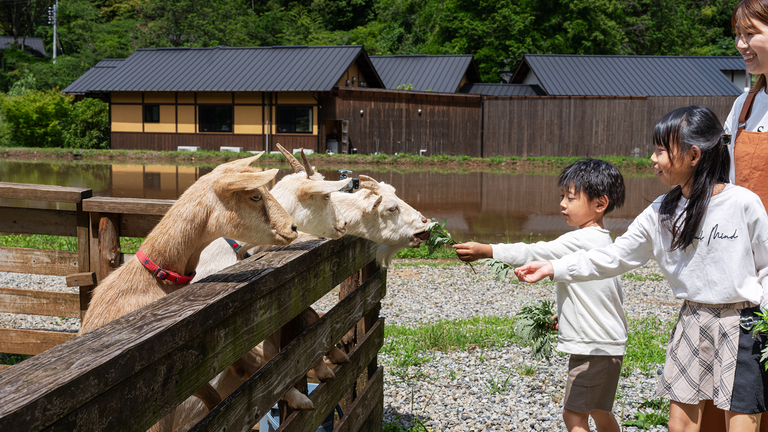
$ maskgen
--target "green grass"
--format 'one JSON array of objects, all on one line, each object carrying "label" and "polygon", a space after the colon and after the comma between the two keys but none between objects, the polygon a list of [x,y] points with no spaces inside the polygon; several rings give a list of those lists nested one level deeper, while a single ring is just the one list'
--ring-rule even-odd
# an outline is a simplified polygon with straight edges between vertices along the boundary
[{"label": "green grass", "polygon": [[653,316],[647,316],[639,319],[628,319],[628,335],[627,352],[624,358],[622,374],[628,375],[632,370],[638,370],[647,375],[655,374],[658,365],[664,363],[667,343],[674,322],[665,322]]},{"label": "green grass", "polygon": [[[32,235],[6,234],[0,233],[0,246],[5,247],[13,247],[52,250],[69,251],[77,251],[77,240],[75,237],[44,235]],[[132,237],[120,237],[121,249],[123,253],[134,253],[137,251],[144,239]]]},{"label": "green grass", "polygon": [[665,277],[659,273],[655,273],[643,274],[639,272],[629,272],[622,275],[622,279],[639,282],[648,281],[664,281]]}]

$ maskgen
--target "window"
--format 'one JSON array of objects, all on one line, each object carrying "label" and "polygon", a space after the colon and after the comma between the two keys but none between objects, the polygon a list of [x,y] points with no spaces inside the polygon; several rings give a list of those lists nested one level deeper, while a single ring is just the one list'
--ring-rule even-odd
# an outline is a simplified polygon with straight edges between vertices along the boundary
[{"label": "window", "polygon": [[206,105],[204,106],[199,106],[199,132],[231,132],[233,123],[233,109],[231,105],[221,106]]},{"label": "window", "polygon": [[310,106],[278,106],[276,110],[277,120],[277,127],[278,133],[313,133],[313,108]]},{"label": "window", "polygon": [[144,105],[144,123],[159,123],[159,105]]}]

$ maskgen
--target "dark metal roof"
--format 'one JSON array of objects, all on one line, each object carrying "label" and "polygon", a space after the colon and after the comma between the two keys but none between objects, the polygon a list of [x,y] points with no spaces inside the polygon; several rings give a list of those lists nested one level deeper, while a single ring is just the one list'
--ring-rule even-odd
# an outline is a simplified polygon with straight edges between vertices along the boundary
[{"label": "dark metal roof", "polygon": [[723,71],[745,70],[745,65],[742,57],[680,56],[619,56],[597,55],[556,55],[528,54],[523,57],[523,61],[510,80],[511,83],[522,83],[529,72],[534,74],[544,91],[549,95],[643,96],[724,95],[740,95],[743,90],[739,88],[726,77]]},{"label": "dark metal roof", "polygon": [[[32,50],[35,55],[42,57],[46,57],[45,47],[43,42],[41,38],[37,37],[28,37],[26,38],[20,37],[17,39],[19,44],[23,42],[25,46]],[[8,49],[14,41],[14,36],[0,36],[0,50],[4,49]]]},{"label": "dark metal roof", "polygon": [[448,92],[452,93],[456,92],[465,73],[469,82],[481,82],[477,67],[474,63],[472,55],[395,55],[393,56],[370,56],[371,61],[384,82],[385,89],[395,89],[399,86],[412,86],[411,90],[419,91]]},{"label": "dark metal roof", "polygon": [[536,96],[547,95],[538,85],[488,83],[468,83],[463,85],[459,92],[464,93],[477,94],[489,96]]},{"label": "dark metal roof", "polygon": [[102,61],[65,89],[64,93],[81,94],[123,91],[163,92],[170,91],[209,92],[248,92],[271,91],[294,92],[329,91],[335,86],[349,67],[356,61],[369,87],[381,87],[381,82],[361,46],[291,46],[269,47],[219,47],[210,48],[174,48],[140,49],[125,60],[107,59]]}]

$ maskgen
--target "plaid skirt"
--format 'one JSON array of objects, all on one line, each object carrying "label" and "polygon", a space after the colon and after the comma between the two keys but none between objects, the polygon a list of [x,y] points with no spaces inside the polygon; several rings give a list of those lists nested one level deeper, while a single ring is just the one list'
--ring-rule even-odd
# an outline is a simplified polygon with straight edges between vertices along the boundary
[{"label": "plaid skirt", "polygon": [[665,364],[657,389],[657,395],[680,403],[696,404],[703,400],[712,400],[717,407],[725,410],[749,414],[767,411],[765,390],[768,386],[767,375],[760,361],[761,338],[753,339],[751,330],[740,326],[742,318],[754,317],[760,308],[749,302],[729,304],[703,304],[690,301],[684,301],[676,324],[669,339]]}]

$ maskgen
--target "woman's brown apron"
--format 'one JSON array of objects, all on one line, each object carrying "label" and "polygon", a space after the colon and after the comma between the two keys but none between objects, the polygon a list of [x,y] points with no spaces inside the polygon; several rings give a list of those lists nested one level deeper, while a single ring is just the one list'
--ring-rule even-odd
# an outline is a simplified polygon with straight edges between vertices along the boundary
[{"label": "woman's brown apron", "polygon": [[751,113],[755,97],[760,90],[751,90],[748,95],[741,110],[734,146],[735,183],[750,190],[758,195],[762,200],[764,207],[768,208],[768,133],[745,131],[745,124]]}]

